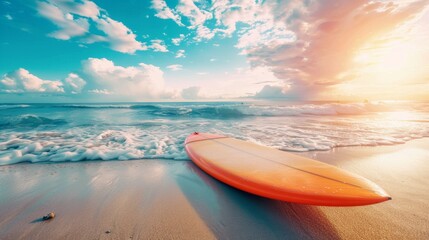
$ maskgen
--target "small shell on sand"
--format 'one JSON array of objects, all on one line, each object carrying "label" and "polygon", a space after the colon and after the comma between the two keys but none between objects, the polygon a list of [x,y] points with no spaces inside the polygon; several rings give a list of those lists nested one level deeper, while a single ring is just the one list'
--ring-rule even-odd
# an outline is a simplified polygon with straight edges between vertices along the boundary
[{"label": "small shell on sand", "polygon": [[48,215],[43,216],[43,220],[47,220],[52,219],[55,217],[55,212],[51,212],[47,214]]}]

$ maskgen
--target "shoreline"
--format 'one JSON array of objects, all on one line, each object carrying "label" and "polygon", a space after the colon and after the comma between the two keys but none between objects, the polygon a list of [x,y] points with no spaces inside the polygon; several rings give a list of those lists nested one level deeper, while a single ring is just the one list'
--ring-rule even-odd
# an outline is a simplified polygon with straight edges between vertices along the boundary
[{"label": "shoreline", "polygon": [[[326,151],[294,152],[294,154],[305,156],[334,165],[363,176],[376,183],[392,196],[393,200],[380,204],[358,207],[320,207],[276,201],[252,195],[235,189],[217,181],[200,170],[190,161],[153,159],[118,161],[100,161],[20,163],[0,166],[0,239],[129,239],[167,238],[176,239],[228,239],[232,238],[249,239],[280,239],[284,238],[301,239],[323,238],[336,239],[427,239],[429,235],[429,217],[426,213],[429,206],[429,195],[425,181],[429,178],[429,138],[422,138],[395,145],[342,147]],[[51,211],[56,211],[56,218],[49,221],[39,221],[40,217]]]},{"label": "shoreline", "polygon": [[[306,157],[313,158],[320,161],[324,161],[315,158],[319,155],[324,155],[318,153],[328,153],[334,152],[339,149],[367,148],[390,147],[398,146],[406,144],[410,142],[422,140],[423,141],[429,141],[429,135],[428,137],[414,138],[402,143],[387,144],[371,145],[363,145],[337,146],[332,148],[328,150],[316,150],[300,151],[286,150],[278,149],[278,150],[287,152],[292,154],[301,155]],[[23,164],[50,164],[73,163],[77,163],[104,162],[127,161],[143,161],[141,160],[150,161],[168,161],[181,162],[185,162],[192,161],[189,159],[179,159],[169,158],[152,157],[148,158],[142,158],[122,160],[117,159],[111,160],[105,160],[101,159],[93,160],[66,161],[44,161],[36,162],[26,161],[22,161],[14,163],[4,164],[2,165],[0,162],[0,168],[4,166],[16,165]]]}]

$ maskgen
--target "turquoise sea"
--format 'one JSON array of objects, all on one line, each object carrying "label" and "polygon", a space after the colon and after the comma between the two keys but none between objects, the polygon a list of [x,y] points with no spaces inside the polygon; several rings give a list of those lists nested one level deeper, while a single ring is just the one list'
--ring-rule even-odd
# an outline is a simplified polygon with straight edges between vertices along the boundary
[{"label": "turquoise sea", "polygon": [[156,103],[66,104],[0,104],[0,166],[22,162],[45,162],[103,160],[158,159],[169,159],[184,160],[188,159],[183,147],[184,139],[192,132],[207,132],[223,134],[287,151],[300,151],[329,150],[333,148],[347,146],[369,146],[399,144],[418,138],[429,137],[429,103],[393,102],[341,103],[331,102],[280,102],[218,102]]}]

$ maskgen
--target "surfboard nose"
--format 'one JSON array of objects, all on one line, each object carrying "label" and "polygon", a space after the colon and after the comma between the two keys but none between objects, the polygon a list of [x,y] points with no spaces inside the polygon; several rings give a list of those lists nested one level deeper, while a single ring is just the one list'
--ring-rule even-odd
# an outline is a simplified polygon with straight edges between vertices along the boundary
[{"label": "surfboard nose", "polygon": [[366,201],[368,205],[369,204],[372,204],[384,202],[390,200],[392,200],[392,197],[382,188],[380,186],[369,180],[360,176],[354,175],[356,174],[349,173],[351,177],[352,176],[353,176],[357,179],[359,179],[357,188],[351,191],[351,199],[348,200],[350,200],[352,204],[350,205],[356,205],[352,203],[354,202],[358,202],[362,203]]},{"label": "surfboard nose", "polygon": [[372,196],[368,196],[364,197],[359,196],[347,197],[343,198],[339,197],[336,199],[332,199],[331,201],[327,201],[327,203],[329,203],[324,205],[331,206],[360,206],[374,204],[384,202],[392,199],[391,197],[387,195],[383,195],[373,194]]},{"label": "surfboard nose", "polygon": [[[308,203],[312,205],[335,206],[358,206],[374,204],[384,202],[392,199],[392,197],[388,195],[386,191],[379,186],[372,182],[362,177],[359,177],[351,173],[350,177],[356,177],[353,182],[353,184],[334,182],[327,187],[328,185],[322,184],[324,185],[317,186],[317,188],[322,189],[326,188],[326,191],[320,191],[317,199],[312,196],[303,196],[302,198]],[[312,190],[317,191],[316,188]]]}]

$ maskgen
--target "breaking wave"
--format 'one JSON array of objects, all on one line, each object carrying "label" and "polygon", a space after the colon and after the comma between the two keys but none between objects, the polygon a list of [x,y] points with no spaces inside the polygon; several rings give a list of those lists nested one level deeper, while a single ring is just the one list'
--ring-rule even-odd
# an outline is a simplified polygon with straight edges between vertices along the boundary
[{"label": "breaking wave", "polygon": [[327,116],[350,115],[359,115],[377,112],[392,111],[392,106],[382,103],[369,103],[336,103],[314,104],[301,104],[278,106],[260,104],[230,103],[218,103],[220,104],[201,103],[171,104],[173,103],[135,104],[87,104],[79,105],[75,104],[67,105],[61,105],[55,106],[61,108],[90,109],[127,109],[144,112],[155,116],[174,117],[224,118],[236,118],[258,116],[304,116],[308,115],[313,116]]},{"label": "breaking wave", "polygon": [[3,109],[8,109],[19,108],[23,108],[30,107],[30,105],[18,104],[3,104],[5,105],[0,105],[0,110]]},{"label": "breaking wave", "polygon": [[0,127],[6,128],[27,127],[37,127],[43,125],[50,125],[54,126],[63,125],[67,124],[67,121],[63,119],[53,119],[30,114],[25,114],[27,115],[22,115],[14,117],[5,118],[0,120]]}]

